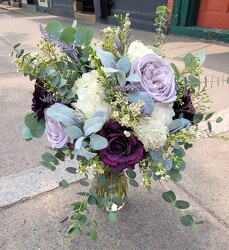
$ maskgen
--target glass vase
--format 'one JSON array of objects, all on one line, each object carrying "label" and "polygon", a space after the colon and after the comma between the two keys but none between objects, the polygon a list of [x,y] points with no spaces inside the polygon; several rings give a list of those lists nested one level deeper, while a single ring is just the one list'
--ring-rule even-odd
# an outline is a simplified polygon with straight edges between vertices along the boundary
[{"label": "glass vase", "polygon": [[128,190],[128,180],[125,173],[121,173],[105,172],[104,174],[100,175],[101,174],[96,174],[93,179],[92,182],[92,187],[95,191],[96,192],[99,199],[99,206],[103,209],[107,211],[117,211],[121,209],[125,204],[127,200]]}]

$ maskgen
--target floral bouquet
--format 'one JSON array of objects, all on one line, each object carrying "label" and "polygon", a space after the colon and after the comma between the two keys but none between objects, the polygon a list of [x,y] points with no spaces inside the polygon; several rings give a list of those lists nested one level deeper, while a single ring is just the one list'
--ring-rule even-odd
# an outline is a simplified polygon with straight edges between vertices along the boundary
[{"label": "floral bouquet", "polygon": [[[22,137],[27,141],[41,137],[45,133],[54,153],[46,153],[42,155],[42,165],[54,171],[59,162],[71,157],[76,167],[67,167],[67,171],[72,174],[84,174],[86,179],[79,181],[84,186],[88,186],[88,191],[80,192],[83,200],[73,203],[73,213],[71,217],[73,223],[68,232],[72,238],[85,232],[94,240],[98,239],[97,226],[93,205],[97,205],[108,212],[108,218],[112,223],[117,220],[116,212],[124,205],[129,195],[128,184],[134,187],[139,185],[136,179],[136,171],[143,176],[141,183],[149,192],[153,181],[161,182],[170,180],[176,182],[182,179],[181,173],[186,167],[184,159],[186,149],[190,148],[195,140],[205,132],[209,136],[213,136],[211,124],[208,120],[213,114],[208,108],[209,99],[205,87],[201,88],[199,78],[204,58],[203,54],[195,55],[189,54],[184,57],[184,69],[179,69],[173,64],[169,65],[165,60],[163,53],[160,48],[163,43],[163,27],[166,20],[167,8],[162,6],[157,9],[158,16],[155,21],[156,29],[156,35],[152,45],[146,46],[141,41],[132,41],[130,34],[130,22],[128,16],[116,16],[120,25],[116,28],[109,27],[101,31],[101,41],[96,43],[92,41],[94,31],[85,27],[78,27],[75,20],[72,26],[63,28],[61,23],[57,21],[51,21],[43,28],[40,24],[41,40],[39,46],[40,52],[35,54],[25,53],[23,49],[18,50],[19,44],[13,46],[16,53],[16,62],[21,72],[35,82],[35,86],[32,100],[31,113],[26,114],[24,121],[26,126],[22,132]],[[189,205],[188,201],[177,200],[173,191],[165,190],[162,195],[163,199],[172,205],[173,210],[180,209],[187,209]],[[181,223],[192,231],[203,221],[195,221],[190,214],[181,215]],[[208,128],[201,132],[198,125],[203,119],[207,122]],[[68,187],[68,182],[62,179],[59,186]],[[92,181],[86,181],[92,175]],[[219,116],[217,122],[222,121]]]}]

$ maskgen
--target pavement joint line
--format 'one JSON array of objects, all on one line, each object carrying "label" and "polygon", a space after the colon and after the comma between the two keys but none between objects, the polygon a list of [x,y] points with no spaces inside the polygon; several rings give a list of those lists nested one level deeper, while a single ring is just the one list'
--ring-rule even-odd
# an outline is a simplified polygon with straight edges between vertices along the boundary
[{"label": "pavement joint line", "polygon": [[13,74],[18,74],[20,72],[14,71],[12,72],[6,72],[0,73],[0,75],[4,75]]},{"label": "pavement joint line", "polygon": [[12,47],[12,45],[6,40],[2,37],[0,35],[0,39],[4,42],[9,46]]},{"label": "pavement joint line", "polygon": [[228,223],[221,218],[214,210],[210,209],[204,205],[202,201],[198,199],[188,190],[180,183],[175,183],[176,186],[189,197],[197,203],[198,205],[199,206],[213,217],[218,220],[219,223],[223,226],[224,226],[225,229],[229,231],[229,223]]},{"label": "pavement joint line", "polygon": [[[25,197],[11,204],[4,205],[0,207],[0,212],[4,211],[11,208],[12,207],[16,205],[19,205],[32,200],[43,196],[52,192],[60,188],[59,186],[56,187],[51,189],[43,192],[41,193],[36,194],[36,195]],[[79,183],[80,179],[75,181],[74,181],[70,183],[69,182],[69,186],[71,186],[75,184]]]}]

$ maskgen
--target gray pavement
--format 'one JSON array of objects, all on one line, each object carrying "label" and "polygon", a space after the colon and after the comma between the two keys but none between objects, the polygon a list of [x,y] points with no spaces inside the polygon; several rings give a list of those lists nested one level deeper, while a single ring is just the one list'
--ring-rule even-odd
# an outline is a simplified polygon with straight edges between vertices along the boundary
[{"label": "gray pavement", "polygon": [[[70,220],[62,221],[71,211],[70,204],[79,198],[76,193],[82,189],[74,177],[66,175],[63,170],[64,166],[60,166],[57,172],[53,173],[40,166],[39,162],[46,146],[49,146],[45,138],[29,143],[24,142],[20,137],[20,132],[23,127],[23,116],[29,109],[33,84],[17,72],[10,57],[11,46],[19,42],[25,50],[35,51],[40,37],[38,23],[46,24],[50,20],[59,20],[66,25],[73,23],[71,19],[30,12],[26,10],[0,5],[0,110],[1,116],[0,127],[1,131],[0,136],[0,250],[21,250],[39,249],[43,250],[58,249],[170,249],[221,249],[229,249],[229,178],[229,142],[222,141],[215,139],[200,139],[187,154],[187,168],[184,173],[182,181],[178,184],[166,183],[167,187],[176,191],[178,198],[189,200],[194,217],[207,222],[200,226],[195,235],[191,236],[185,228],[179,224],[179,214],[172,216],[169,205],[164,202],[161,197],[162,190],[158,184],[153,185],[152,193],[148,194],[143,188],[132,189],[133,195],[126,205],[119,213],[119,221],[115,226],[106,221],[106,213],[96,208],[96,214],[100,223],[99,232],[101,237],[97,243],[93,244],[84,238],[75,240],[68,246],[64,242],[67,236],[66,231],[70,224]],[[167,60],[181,66],[183,56],[189,52],[205,51],[207,55],[203,75],[211,79],[212,75],[218,76],[221,80],[229,75],[229,48],[228,44],[196,40],[182,37],[166,36],[167,43],[164,47]],[[215,84],[209,93],[213,101],[212,109],[225,117],[225,121],[218,125],[214,124],[216,132],[229,137],[229,86],[225,85],[219,87]],[[150,43],[153,37],[152,33],[137,30],[133,30],[134,39],[139,39],[146,43]],[[66,190],[58,189],[58,182],[63,178],[68,178],[72,185]],[[105,25],[79,22],[80,25],[91,26],[95,31],[95,37],[99,38],[98,33]]]}]

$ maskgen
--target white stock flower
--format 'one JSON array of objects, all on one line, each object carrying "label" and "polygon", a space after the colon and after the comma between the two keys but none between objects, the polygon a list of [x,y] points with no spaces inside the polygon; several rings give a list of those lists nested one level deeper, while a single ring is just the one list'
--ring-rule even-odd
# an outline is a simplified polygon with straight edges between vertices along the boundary
[{"label": "white stock flower", "polygon": [[167,138],[168,130],[168,125],[172,122],[172,118],[175,114],[171,104],[161,105],[156,104],[153,112],[150,117],[145,117],[141,118],[138,127],[137,137],[143,144],[146,151],[147,151],[162,147],[166,142]]},{"label": "white stock flower", "polygon": [[148,54],[153,54],[151,53],[155,54],[152,49],[150,49],[146,46],[140,41],[136,40],[137,41],[132,42],[129,47],[128,50],[127,55],[128,53],[131,62],[133,62],[137,59],[139,59]]},{"label": "white stock flower", "polygon": [[99,111],[103,111],[107,113],[109,113],[110,109],[110,105],[109,104],[104,102],[103,100],[104,98],[104,94],[103,89],[101,85],[97,79],[98,77],[98,72],[94,70],[90,71],[92,72],[85,73],[81,76],[83,77],[79,79],[75,82],[75,86],[77,90],[77,94],[78,98],[77,102],[73,103],[72,104],[73,107],[78,109],[84,114],[86,118],[89,118],[94,112]]}]

